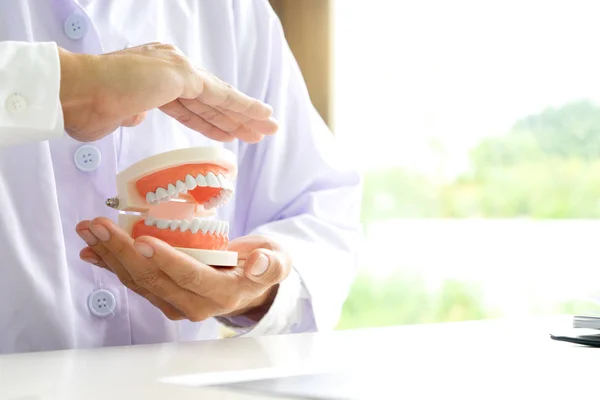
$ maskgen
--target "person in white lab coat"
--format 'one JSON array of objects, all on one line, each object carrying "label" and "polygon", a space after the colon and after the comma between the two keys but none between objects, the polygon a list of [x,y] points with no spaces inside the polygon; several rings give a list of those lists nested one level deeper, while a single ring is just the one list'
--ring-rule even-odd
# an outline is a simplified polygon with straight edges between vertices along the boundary
[{"label": "person in white lab coat", "polygon": [[[361,180],[359,174],[337,158],[333,137],[313,107],[297,65],[287,45],[277,17],[266,0],[55,0],[49,1],[21,0],[0,2],[0,298],[0,353],[197,340],[218,337],[219,322],[232,328],[240,335],[264,335],[333,329],[355,274],[356,251],[360,238],[359,213]],[[106,207],[104,200],[116,194],[115,174],[141,159],[173,149],[204,145],[225,147],[237,155],[238,169],[234,199],[218,210],[218,219],[230,221],[230,249],[240,253],[241,264],[233,271],[210,268],[151,238],[130,239],[115,223],[117,211]],[[83,164],[82,154],[90,155],[92,162]],[[101,298],[103,308],[94,305]]]}]

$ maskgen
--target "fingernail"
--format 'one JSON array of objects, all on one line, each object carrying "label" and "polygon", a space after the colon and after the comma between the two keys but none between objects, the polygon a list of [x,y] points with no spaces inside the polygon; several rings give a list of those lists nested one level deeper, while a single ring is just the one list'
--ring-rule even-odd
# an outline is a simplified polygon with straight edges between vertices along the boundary
[{"label": "fingernail", "polygon": [[145,257],[149,258],[153,256],[154,252],[153,248],[149,245],[145,243],[137,242],[134,243],[134,248],[141,254]]},{"label": "fingernail", "polygon": [[87,257],[82,257],[82,260],[89,263],[93,264],[97,264],[99,261],[99,259],[97,257],[93,256],[85,256]]},{"label": "fingernail", "polygon": [[107,241],[111,238],[109,232],[105,226],[95,224],[90,226],[90,231],[101,241]]},{"label": "fingernail", "polygon": [[83,229],[85,230],[78,231],[79,236],[90,246],[94,246],[98,243],[98,239],[87,229]]},{"label": "fingernail", "polygon": [[257,276],[259,276],[263,274],[267,269],[269,263],[269,259],[263,254],[261,254],[257,259],[253,266],[251,270],[252,275]]}]

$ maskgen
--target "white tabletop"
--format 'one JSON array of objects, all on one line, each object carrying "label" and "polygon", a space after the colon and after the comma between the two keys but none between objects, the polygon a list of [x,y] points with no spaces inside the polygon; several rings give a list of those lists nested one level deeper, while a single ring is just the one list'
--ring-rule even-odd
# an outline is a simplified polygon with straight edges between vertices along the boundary
[{"label": "white tabletop", "polygon": [[303,334],[205,341],[190,343],[33,353],[0,356],[0,399],[58,399],[62,400],[157,399],[265,399],[265,394],[245,392],[208,384],[272,376],[297,374],[309,371],[324,371],[348,368],[368,371],[373,376],[383,377],[386,385],[374,384],[365,377],[363,390],[371,394],[373,399],[386,398],[426,399],[439,398],[462,399],[500,398],[553,399],[576,398],[578,394],[595,397],[592,391],[596,388],[597,372],[595,368],[600,364],[600,350],[551,340],[548,335],[570,327],[570,317],[558,317],[553,319],[487,321],[409,326],[312,334]]}]

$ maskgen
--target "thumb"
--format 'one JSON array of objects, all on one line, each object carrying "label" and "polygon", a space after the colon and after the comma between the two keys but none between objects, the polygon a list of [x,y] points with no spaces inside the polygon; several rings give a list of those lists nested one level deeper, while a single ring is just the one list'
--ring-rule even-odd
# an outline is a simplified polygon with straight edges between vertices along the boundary
[{"label": "thumb", "polygon": [[271,286],[281,282],[289,273],[290,267],[283,262],[283,257],[277,252],[266,249],[257,249],[250,253],[244,265],[244,273],[247,278],[257,283],[267,286]]}]

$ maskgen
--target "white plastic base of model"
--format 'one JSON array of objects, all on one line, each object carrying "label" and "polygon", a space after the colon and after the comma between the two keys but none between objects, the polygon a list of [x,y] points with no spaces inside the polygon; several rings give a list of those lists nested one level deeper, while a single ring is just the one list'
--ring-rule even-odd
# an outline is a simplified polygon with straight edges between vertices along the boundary
[{"label": "white plastic base of model", "polygon": [[118,174],[116,178],[117,190],[116,196],[119,201],[118,209],[125,211],[144,212],[148,205],[145,198],[140,195],[135,186],[138,179],[149,175],[155,172],[178,166],[189,164],[213,164],[218,165],[227,169],[229,178],[232,179],[236,177],[237,173],[236,157],[234,153],[226,149],[218,147],[195,147],[175,150],[155,155],[144,159],[134,164]]},{"label": "white plastic base of model", "polygon": [[238,262],[238,252],[210,250],[183,248],[176,247],[174,248],[182,252],[207,265],[214,266],[229,267],[233,267],[237,266]]}]

